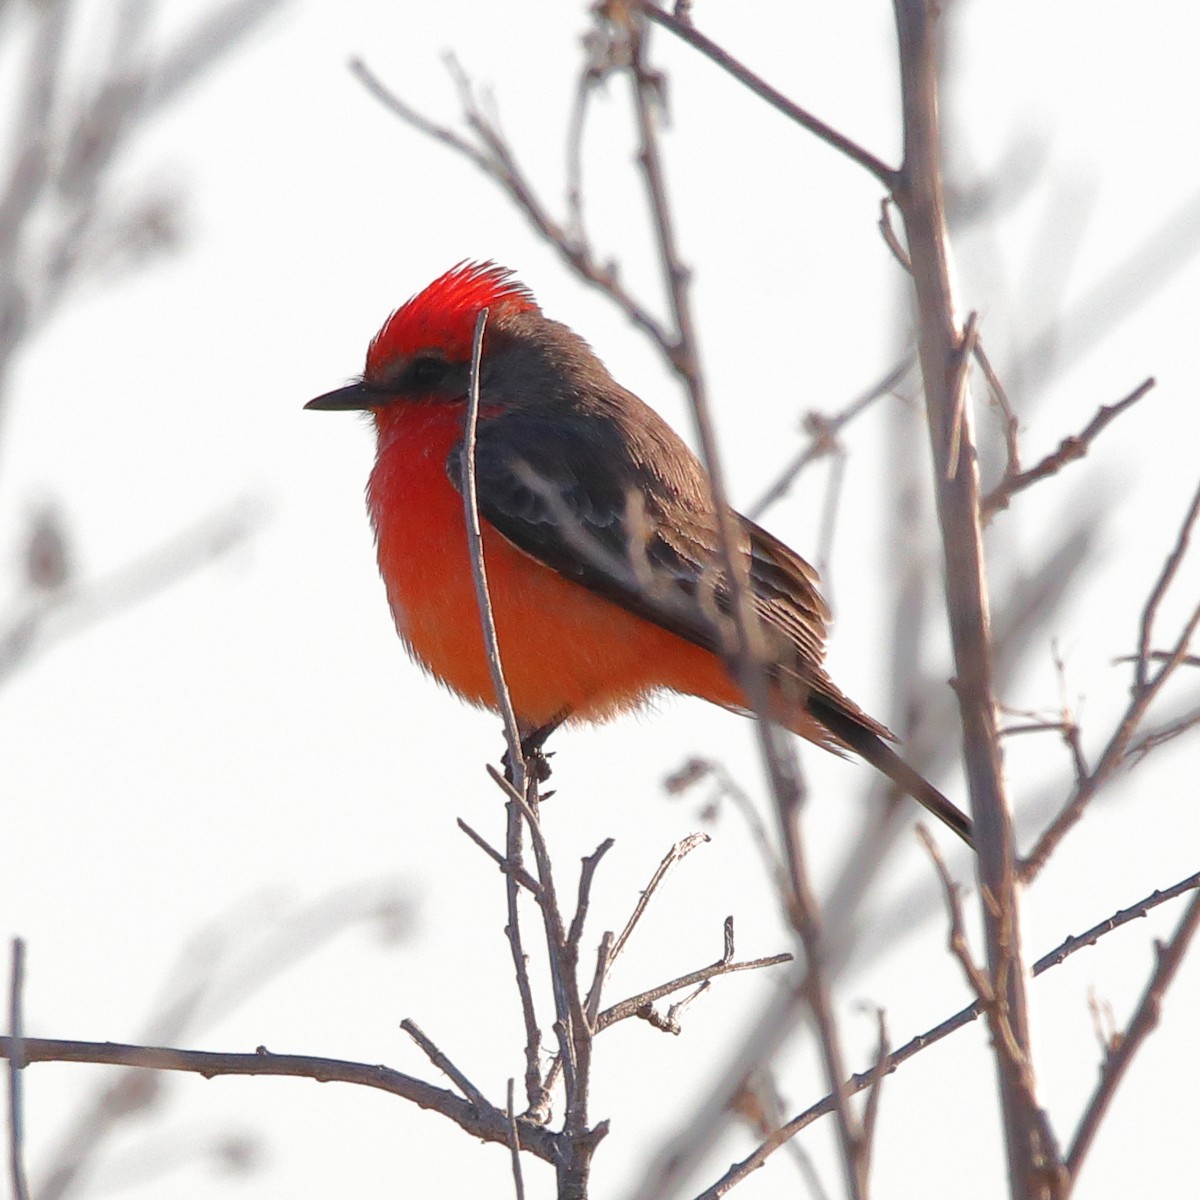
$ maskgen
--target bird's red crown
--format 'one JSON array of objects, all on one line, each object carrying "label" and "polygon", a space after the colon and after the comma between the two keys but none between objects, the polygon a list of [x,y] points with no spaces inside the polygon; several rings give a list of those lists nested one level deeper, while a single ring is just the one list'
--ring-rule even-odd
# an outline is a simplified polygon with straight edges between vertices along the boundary
[{"label": "bird's red crown", "polygon": [[513,278],[510,270],[491,262],[478,263],[463,261],[438,278],[392,313],[371,343],[367,353],[366,374],[367,378],[384,373],[396,360],[430,347],[439,347],[451,361],[467,361],[470,357],[475,325],[480,310],[486,307],[493,313],[501,309],[510,312],[537,311],[538,307],[530,291]]}]

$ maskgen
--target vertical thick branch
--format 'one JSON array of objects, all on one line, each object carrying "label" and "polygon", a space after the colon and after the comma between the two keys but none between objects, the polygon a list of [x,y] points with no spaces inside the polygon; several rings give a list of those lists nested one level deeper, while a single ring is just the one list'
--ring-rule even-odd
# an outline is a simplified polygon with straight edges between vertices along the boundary
[{"label": "vertical thick branch", "polygon": [[969,334],[959,327],[952,290],[944,206],[937,103],[936,8],[927,0],[894,0],[899,45],[905,156],[894,198],[904,220],[917,304],[919,358],[924,381],[937,504],[945,558],[947,599],[972,812],[975,823],[989,971],[997,1002],[990,1016],[1004,1114],[1012,1195],[1032,1198],[1053,1194],[1048,1185],[1057,1161],[1035,1099],[1024,971],[1021,952],[1013,828],[1002,771],[993,683],[987,586],[980,525],[978,464],[965,382],[971,351]]}]

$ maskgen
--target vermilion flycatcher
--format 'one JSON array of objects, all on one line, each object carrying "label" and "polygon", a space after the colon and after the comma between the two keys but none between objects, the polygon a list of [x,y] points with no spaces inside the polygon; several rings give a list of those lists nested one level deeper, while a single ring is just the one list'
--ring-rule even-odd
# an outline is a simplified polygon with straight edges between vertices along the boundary
[{"label": "vermilion flycatcher", "polygon": [[[616,382],[580,336],[544,316],[529,291],[496,265],[466,263],[453,268],[393,313],[371,343],[361,380],[310,401],[306,408],[370,411],[377,434],[377,457],[367,490],[380,567],[398,632],[417,663],[469,702],[496,709],[474,588],[461,492],[464,425],[474,330],[480,309],[489,309],[481,360],[476,482],[489,589],[504,672],[521,729],[536,743],[563,720],[600,720],[632,708],[662,689],[694,695],[736,711],[749,707],[722,654],[729,632],[729,589],[719,562],[717,525],[707,475],[693,453],[655,412]],[[818,575],[800,556],[749,519],[734,513],[767,665],[773,715],[783,726],[828,749],[856,751],[969,842],[969,820],[886,744],[893,736],[840,691],[822,667],[827,609],[817,589]]]}]

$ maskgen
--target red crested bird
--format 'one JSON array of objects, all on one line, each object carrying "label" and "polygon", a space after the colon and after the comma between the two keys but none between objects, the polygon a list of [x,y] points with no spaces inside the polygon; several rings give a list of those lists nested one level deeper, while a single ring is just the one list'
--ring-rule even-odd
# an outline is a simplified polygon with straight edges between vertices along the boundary
[{"label": "red crested bird", "polygon": [[[464,423],[474,331],[480,309],[489,310],[481,357],[475,481],[489,586],[502,663],[518,723],[530,749],[563,721],[598,721],[636,707],[661,690],[693,695],[743,713],[749,706],[723,655],[730,629],[730,588],[718,552],[718,525],[706,471],[677,434],[644,402],[617,383],[581,336],[543,315],[529,290],[496,264],[463,263],[447,272],[392,313],[370,344],[360,380],[308,402],[308,409],[369,411],[377,433],[377,456],[367,489],[380,567],[397,630],[413,658],[442,683],[473,704],[498,709],[486,656],[467,543],[462,492]],[[970,820],[891,748],[892,734],[842,693],[823,668],[827,612],[813,568],[781,541],[744,516],[733,512],[767,671],[772,715],[781,725],[829,750],[856,752],[971,844]]]}]

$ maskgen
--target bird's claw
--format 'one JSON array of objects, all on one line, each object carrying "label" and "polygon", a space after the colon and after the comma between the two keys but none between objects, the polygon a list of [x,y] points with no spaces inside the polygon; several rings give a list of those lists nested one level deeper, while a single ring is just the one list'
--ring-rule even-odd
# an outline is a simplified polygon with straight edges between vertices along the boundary
[{"label": "bird's claw", "polygon": [[[533,739],[526,739],[521,746],[527,776],[541,785],[550,778],[552,772],[549,760],[554,756],[554,752],[546,752],[538,745],[530,744]],[[513,783],[513,767],[509,752],[505,751],[501,761],[504,769],[504,777],[509,783]]]},{"label": "bird's claw", "polygon": [[[544,749],[547,740],[569,715],[569,709],[564,709],[558,716],[528,732],[521,738],[520,749],[525,762],[527,775],[539,784],[546,782],[551,777],[551,768],[549,760],[554,754]],[[502,759],[506,781],[512,783],[512,765],[507,750]],[[547,799],[551,793],[547,793],[542,799]]]}]

